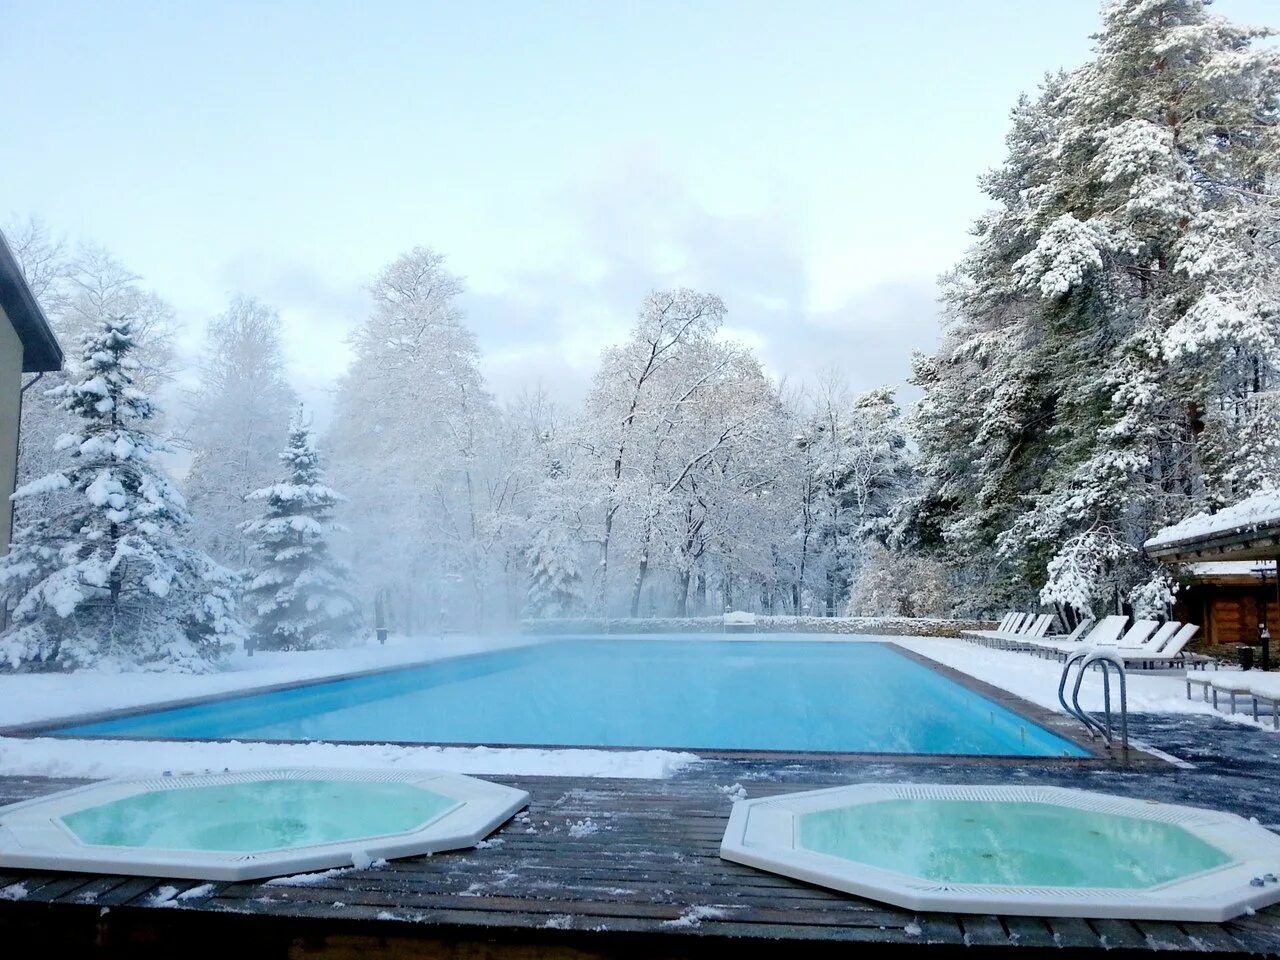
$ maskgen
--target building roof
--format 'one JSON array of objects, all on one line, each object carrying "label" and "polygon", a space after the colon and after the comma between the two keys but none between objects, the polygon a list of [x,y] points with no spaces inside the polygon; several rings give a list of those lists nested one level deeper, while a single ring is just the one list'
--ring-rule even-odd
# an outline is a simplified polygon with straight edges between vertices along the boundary
[{"label": "building roof", "polygon": [[1144,544],[1145,553],[1152,558],[1169,562],[1185,562],[1208,559],[1240,560],[1274,558],[1280,555],[1280,489],[1260,493],[1212,514],[1204,513],[1195,515],[1161,530]]},{"label": "building roof", "polygon": [[17,333],[23,346],[23,372],[50,371],[60,369],[63,362],[63,352],[44,314],[27,284],[20,268],[2,233],[0,233],[0,306]]},{"label": "building roof", "polygon": [[1182,567],[1183,575],[1192,583],[1204,585],[1235,586],[1251,586],[1266,582],[1268,578],[1273,582],[1276,574],[1276,561],[1260,560],[1242,560],[1240,561],[1217,561],[1185,563]]}]

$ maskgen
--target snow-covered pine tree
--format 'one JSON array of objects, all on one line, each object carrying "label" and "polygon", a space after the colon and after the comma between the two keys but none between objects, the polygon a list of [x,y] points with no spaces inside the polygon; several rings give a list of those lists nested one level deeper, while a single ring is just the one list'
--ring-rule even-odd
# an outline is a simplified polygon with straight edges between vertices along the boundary
[{"label": "snow-covered pine tree", "polygon": [[1278,135],[1280,131],[1280,52],[1252,45],[1262,33],[1210,15],[1205,0],[1117,0],[1105,6],[1094,59],[1076,72],[1048,79],[1038,100],[1022,102],[1015,113],[1008,161],[983,182],[998,207],[978,223],[976,245],[947,284],[950,336],[938,355],[918,363],[917,382],[927,391],[916,421],[929,487],[917,519],[918,531],[956,562],[976,587],[971,605],[987,608],[1033,597],[1082,611],[1139,601],[1148,606],[1162,576],[1141,554],[1141,541],[1164,523],[1249,493],[1280,470],[1274,443],[1255,442],[1276,420],[1268,399],[1280,379]]},{"label": "snow-covered pine tree", "polygon": [[72,429],[55,444],[65,466],[18,489],[15,498],[46,497],[45,511],[18,529],[9,554],[0,559],[0,594],[12,608],[11,624],[0,637],[0,662],[11,667],[73,669],[109,663],[116,666],[201,671],[209,669],[245,632],[235,613],[237,579],[205,554],[182,544],[177,530],[190,522],[183,500],[154,458],[166,447],[147,430],[157,411],[147,394],[135,387],[134,332],[130,320],[112,317],[84,336],[82,355],[66,383],[49,392],[72,419]]},{"label": "snow-covered pine tree", "polygon": [[256,616],[254,635],[257,646],[264,649],[293,650],[338,646],[348,642],[360,627],[358,602],[342,585],[349,579],[346,568],[330,554],[329,537],[337,528],[332,519],[335,505],[345,498],[326,485],[312,433],[299,410],[290,423],[286,447],[279,457],[286,469],[284,480],[249,493],[247,499],[264,503],[263,514],[242,524],[244,532],[252,538],[259,563],[245,591],[247,605]]},{"label": "snow-covered pine tree", "polygon": [[530,615],[537,617],[564,617],[573,615],[581,606],[583,598],[581,572],[578,565],[577,548],[564,528],[558,522],[542,526],[534,535],[527,552],[528,574],[526,608]]},{"label": "snow-covered pine tree", "polygon": [[[5,231],[25,279],[39,302],[60,342],[71,351],[105,319],[128,316],[135,345],[129,356],[138,364],[131,372],[134,386],[155,397],[167,387],[175,373],[173,309],[156,294],[141,287],[139,279],[104,249],[87,243],[74,250],[53,236],[42,222],[33,219],[11,224]],[[74,428],[74,417],[68,414],[49,390],[70,381],[69,370],[44,374],[39,388],[23,394],[17,476],[17,485],[29,483],[58,469],[60,453],[54,448],[58,437]],[[34,519],[46,506],[43,497],[29,497],[14,505],[17,525],[25,523],[22,513]],[[171,435],[162,415],[149,421],[150,433],[163,437]]]}]

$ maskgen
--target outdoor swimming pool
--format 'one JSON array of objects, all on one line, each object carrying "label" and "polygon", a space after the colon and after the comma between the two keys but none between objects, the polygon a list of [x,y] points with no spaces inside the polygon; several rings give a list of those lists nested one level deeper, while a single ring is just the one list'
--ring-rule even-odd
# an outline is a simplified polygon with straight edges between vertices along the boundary
[{"label": "outdoor swimming pool", "polygon": [[1080,747],[881,642],[727,641],[677,635],[657,640],[571,639],[453,659],[410,668],[132,715],[57,729],[55,735],[94,737],[352,741],[577,746],[968,755],[1087,756]]}]

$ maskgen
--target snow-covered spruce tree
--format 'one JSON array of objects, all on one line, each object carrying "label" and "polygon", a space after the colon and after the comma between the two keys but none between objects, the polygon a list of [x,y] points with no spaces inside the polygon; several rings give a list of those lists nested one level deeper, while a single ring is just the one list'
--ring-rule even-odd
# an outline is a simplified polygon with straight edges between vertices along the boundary
[{"label": "snow-covered spruce tree", "polygon": [[[172,308],[154,293],[141,288],[139,279],[102,248],[84,243],[74,250],[52,236],[39,220],[11,224],[5,231],[22,272],[62,344],[76,346],[104,320],[120,316],[129,317],[135,346],[129,355],[138,365],[131,370],[134,386],[154,396],[172,381],[175,371],[174,348],[174,318]],[[46,373],[38,388],[23,395],[17,477],[20,486],[57,470],[60,454],[54,447],[58,437],[74,428],[74,417],[66,412],[49,389],[69,382],[70,370]],[[24,524],[23,513],[34,519],[46,508],[45,497],[28,497],[15,504],[16,525]],[[169,436],[163,414],[151,419],[148,429],[156,436]]]},{"label": "snow-covered spruce tree", "polygon": [[289,425],[287,445],[279,457],[286,469],[284,480],[249,493],[247,499],[264,503],[263,514],[242,524],[244,532],[252,538],[259,563],[245,591],[246,604],[256,617],[254,632],[256,645],[262,649],[295,650],[337,646],[347,643],[359,628],[358,602],[342,587],[349,577],[345,567],[330,555],[329,537],[337,528],[332,519],[334,506],[345,498],[326,485],[311,430],[299,411]]},{"label": "snow-covered spruce tree", "polygon": [[17,530],[10,552],[0,560],[0,593],[12,608],[11,625],[0,637],[0,661],[12,668],[80,668],[101,665],[201,671],[209,669],[245,632],[235,613],[236,578],[202,552],[183,545],[178,529],[190,522],[183,500],[154,458],[166,448],[147,429],[157,410],[147,395],[135,386],[134,337],[129,319],[106,319],[84,337],[82,355],[66,383],[50,391],[73,424],[55,445],[65,466],[18,489],[15,498],[45,497],[45,511]]},{"label": "snow-covered spruce tree", "polygon": [[1274,393],[1280,373],[1280,195],[1280,52],[1251,45],[1262,34],[1208,14],[1204,0],[1118,0],[1105,6],[1094,59],[1074,73],[1049,78],[1038,100],[1022,102],[1015,113],[1007,162],[983,182],[998,207],[978,223],[976,245],[946,284],[950,330],[942,351],[917,365],[917,382],[927,391],[916,420],[928,488],[916,520],[917,533],[955,561],[971,586],[968,606],[988,608],[1035,597],[1083,612],[1137,601],[1149,609],[1163,576],[1142,557],[1141,542],[1162,524],[1248,494],[1280,471],[1274,442],[1258,442],[1275,422]]},{"label": "snow-covered spruce tree", "polygon": [[570,617],[579,610],[583,600],[581,572],[578,563],[578,549],[562,525],[554,523],[539,529],[534,535],[527,552],[528,578],[526,609],[533,617]]}]

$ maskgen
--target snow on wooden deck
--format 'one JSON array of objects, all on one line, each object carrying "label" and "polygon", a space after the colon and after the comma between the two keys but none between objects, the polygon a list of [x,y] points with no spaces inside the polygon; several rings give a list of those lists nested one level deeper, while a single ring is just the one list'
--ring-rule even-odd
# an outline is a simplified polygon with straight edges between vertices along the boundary
[{"label": "snow on wooden deck", "polygon": [[[1280,829],[1280,751],[1273,735],[1205,716],[1135,717],[1135,731],[1147,741],[1192,762],[1194,769],[1146,764],[1134,767],[1050,765],[1032,760],[998,764],[942,758],[925,762],[849,761],[819,756],[781,760],[711,760],[669,779],[648,781],[551,777],[494,777],[531,792],[531,806],[476,849],[262,883],[204,883],[158,879],[0,871],[0,941],[51,951],[61,943],[100,940],[168,944],[253,942],[256,946],[305,942],[317,952],[327,943],[367,943],[371,949],[388,938],[529,946],[645,956],[723,956],[785,940],[813,956],[846,955],[852,942],[905,952],[977,946],[1075,948],[1090,952],[1121,948],[1232,953],[1280,951],[1280,907],[1224,924],[1187,924],[920,914],[810,886],[719,860],[718,847],[732,799],[864,780],[938,782],[1042,782],[1226,808]],[[0,800],[16,800],[72,785],[69,781],[0,779]]]}]

